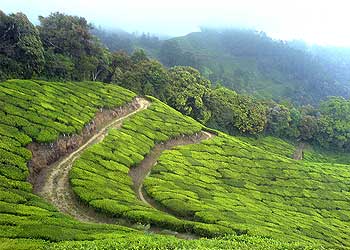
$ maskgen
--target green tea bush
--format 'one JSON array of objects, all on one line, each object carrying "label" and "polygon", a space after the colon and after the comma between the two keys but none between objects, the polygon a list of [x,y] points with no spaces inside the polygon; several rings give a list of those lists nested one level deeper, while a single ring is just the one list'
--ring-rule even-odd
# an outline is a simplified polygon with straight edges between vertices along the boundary
[{"label": "green tea bush", "polygon": [[[124,227],[112,225],[97,225],[80,223],[58,212],[57,209],[36,195],[32,194],[32,185],[26,181],[28,174],[27,162],[31,159],[31,152],[24,147],[33,141],[44,143],[50,143],[55,141],[60,134],[71,134],[81,131],[85,125],[89,123],[95,114],[101,108],[114,108],[131,101],[135,94],[116,86],[110,86],[100,83],[62,83],[26,80],[11,80],[0,83],[0,228],[0,249],[39,249],[40,246],[49,244],[45,240],[52,241],[97,239],[103,237],[111,237],[133,231]],[[125,173],[128,171],[115,164],[108,164],[109,167],[117,168]]]},{"label": "green tea bush", "polygon": [[[252,139],[242,141],[238,139],[220,133],[215,139],[203,141],[199,144],[182,146],[164,152],[159,158],[149,177],[144,182],[145,189],[148,195],[161,204],[164,208],[190,220],[201,222],[205,225],[219,225],[217,233],[231,230],[239,234],[246,233],[257,235],[293,240],[297,239],[316,242],[331,246],[349,246],[350,239],[346,232],[349,222],[349,210],[347,204],[350,198],[347,186],[349,175],[346,165],[295,161],[289,158],[291,153],[283,152],[284,148],[291,151],[294,147],[278,139],[275,144],[273,138],[267,138],[255,143],[251,143]],[[200,226],[197,232],[204,228],[210,232],[213,226]],[[187,191],[195,194],[188,197],[182,195]],[[269,144],[273,150],[269,152]]]}]

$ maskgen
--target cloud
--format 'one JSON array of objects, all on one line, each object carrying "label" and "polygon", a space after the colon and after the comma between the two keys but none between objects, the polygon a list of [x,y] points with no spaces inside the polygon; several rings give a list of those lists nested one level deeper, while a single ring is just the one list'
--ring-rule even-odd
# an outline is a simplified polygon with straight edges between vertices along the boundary
[{"label": "cloud", "polygon": [[274,0],[252,0],[236,1],[218,0],[214,1],[182,0],[173,1],[157,0],[139,1],[135,0],[121,1],[100,0],[96,1],[70,0],[51,1],[35,0],[30,1],[22,0],[12,0],[2,4],[1,8],[7,13],[21,11],[28,15],[33,22],[38,15],[47,15],[51,12],[57,11],[86,17],[92,23],[110,28],[116,27],[131,31],[143,31],[160,34],[166,34],[176,36],[199,30],[199,26],[224,26],[228,27],[237,26],[249,27],[265,31],[273,37],[283,39],[303,39],[310,43],[345,45],[350,46],[350,36],[347,25],[350,21],[350,16],[347,12],[350,8],[350,3],[344,0],[322,1],[308,0],[310,1],[292,0],[280,1]]}]

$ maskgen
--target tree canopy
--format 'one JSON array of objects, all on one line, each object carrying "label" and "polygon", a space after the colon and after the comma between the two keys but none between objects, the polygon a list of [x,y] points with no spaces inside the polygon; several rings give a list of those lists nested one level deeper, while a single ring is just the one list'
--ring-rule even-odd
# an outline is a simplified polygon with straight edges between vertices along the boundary
[{"label": "tree canopy", "polygon": [[[0,11],[0,79],[19,78],[29,79],[34,78],[65,81],[78,80],[89,80],[121,85],[141,95],[153,95],[184,114],[188,115],[210,127],[235,134],[259,135],[263,133],[294,140],[301,140],[331,148],[350,150],[350,101],[341,97],[333,97],[320,103],[319,107],[307,106],[296,106],[289,102],[278,103],[270,99],[259,99],[236,92],[220,85],[217,81],[213,84],[207,77],[217,73],[224,74],[226,69],[222,64],[216,73],[207,67],[203,74],[192,66],[198,63],[197,58],[191,51],[184,50],[182,45],[174,39],[163,42],[150,35],[143,34],[135,43],[147,44],[147,48],[155,50],[162,44],[160,56],[169,69],[156,60],[150,59],[145,50],[137,49],[131,54],[121,51],[109,51],[93,34],[93,28],[85,18],[55,12],[46,17],[39,17],[40,23],[36,28],[22,12],[8,15]],[[248,55],[258,60],[260,68],[269,67],[274,64],[278,64],[277,68],[295,79],[306,81],[316,89],[315,81],[328,80],[317,71],[317,67],[311,68],[307,65],[313,58],[305,58],[305,54],[292,48],[288,49],[288,55],[283,54],[287,45],[283,43],[278,44],[263,33],[239,32],[228,31],[216,35],[225,42],[225,53],[236,56]],[[232,72],[239,78],[232,86],[238,83],[243,86],[252,80],[251,74],[237,68]],[[216,44],[219,40],[213,39],[206,41],[198,41],[197,45]],[[207,30],[208,35],[212,35],[213,31]],[[200,33],[192,35],[201,37]],[[179,64],[191,66],[176,66]]]}]

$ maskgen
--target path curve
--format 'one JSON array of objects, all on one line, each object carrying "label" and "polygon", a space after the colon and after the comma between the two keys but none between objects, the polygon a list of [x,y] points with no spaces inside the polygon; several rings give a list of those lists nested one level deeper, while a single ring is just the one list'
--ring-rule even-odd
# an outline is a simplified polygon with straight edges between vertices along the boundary
[{"label": "path curve", "polygon": [[102,141],[107,134],[110,128],[116,128],[120,127],[123,121],[127,118],[145,109],[150,105],[149,101],[143,98],[136,97],[137,109],[113,120],[107,124],[102,128],[84,144],[67,156],[60,159],[50,166],[48,168],[43,186],[38,189],[38,194],[45,198],[58,208],[62,212],[70,215],[80,221],[100,223],[114,223],[114,219],[97,212],[92,208],[85,206],[79,202],[72,189],[69,180],[69,172],[72,167],[74,161],[79,158],[83,151],[88,147]]},{"label": "path curve", "polygon": [[180,146],[199,143],[203,140],[210,139],[216,135],[203,130],[198,133],[188,136],[180,136],[169,140],[163,143],[157,144],[151,151],[141,162],[137,167],[132,167],[129,171],[129,175],[132,179],[133,183],[133,188],[139,199],[150,206],[158,210],[159,210],[155,203],[151,201],[150,197],[145,197],[144,193],[142,192],[144,179],[150,174],[151,170],[157,163],[158,158],[159,158],[163,151],[172,149],[177,146]]},{"label": "path curve", "polygon": [[[80,201],[74,192],[70,184],[69,177],[69,173],[75,160],[79,158],[88,147],[100,142],[105,138],[110,128],[119,128],[124,120],[138,112],[148,108],[151,103],[144,98],[136,97],[137,109],[113,120],[102,128],[86,142],[76,150],[49,166],[45,172],[43,185],[35,188],[37,194],[45,198],[60,211],[71,216],[76,219],[83,222],[114,224],[118,224],[135,228],[135,225],[124,219],[120,218],[114,218],[103,213],[98,212],[93,208]],[[194,144],[206,139],[212,138],[214,135],[206,131],[202,131],[190,136],[181,136],[171,139],[164,143],[156,145],[140,164],[138,168],[131,168],[129,173],[133,181],[137,182],[136,196],[150,206],[152,206],[142,194],[142,186],[144,179],[149,173],[152,167],[155,165],[158,158],[164,150],[170,149],[176,146]],[[154,233],[171,235],[183,239],[195,239],[199,237],[188,233],[181,233],[156,227],[150,227],[147,231]]]}]

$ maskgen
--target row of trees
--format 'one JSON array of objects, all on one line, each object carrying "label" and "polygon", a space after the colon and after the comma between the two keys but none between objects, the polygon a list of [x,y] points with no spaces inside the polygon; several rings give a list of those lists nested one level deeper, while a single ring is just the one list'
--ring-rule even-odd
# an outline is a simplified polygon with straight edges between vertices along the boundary
[{"label": "row of trees", "polygon": [[157,61],[148,59],[141,49],[130,56],[122,52],[115,53],[116,62],[113,71],[115,75],[111,78],[111,82],[119,84],[140,94],[156,96],[184,114],[188,115],[211,127],[234,134],[249,134],[254,135],[269,134],[280,137],[317,143],[323,146],[340,148],[346,150],[350,148],[350,101],[341,97],[334,97],[322,102],[319,108],[308,105],[300,107],[296,107],[289,103],[279,104],[270,100],[258,100],[250,96],[242,95],[221,86],[212,86],[211,82],[203,77],[196,69],[186,66],[177,66],[167,69]]},{"label": "row of trees", "polygon": [[[350,148],[350,101],[335,97],[321,103],[320,107],[305,106],[297,108],[289,104],[279,104],[270,100],[266,101],[258,100],[250,96],[241,95],[232,90],[219,86],[212,86],[211,82],[200,74],[199,71],[189,66],[177,66],[166,68],[156,60],[149,59],[143,50],[136,50],[131,56],[124,52],[111,52],[102,45],[91,32],[91,27],[84,18],[55,13],[47,17],[39,17],[40,23],[36,28],[22,13],[7,15],[0,11],[0,78],[44,78],[50,80],[97,80],[117,84],[132,90],[142,95],[152,95],[157,97],[184,114],[192,117],[208,126],[234,134],[245,134],[258,135],[266,133],[281,137],[312,142],[329,147],[336,147],[346,150]],[[164,44],[164,53],[176,52],[176,44]]]},{"label": "row of trees", "polygon": [[84,18],[80,17],[66,15],[59,13],[54,13],[47,17],[39,17],[40,24],[36,28],[23,13],[19,13],[7,15],[0,11],[0,32],[1,36],[0,43],[0,79],[13,78],[20,78],[43,77],[50,79],[65,80],[99,80],[103,79],[111,59],[111,54],[91,33],[91,27]]}]

